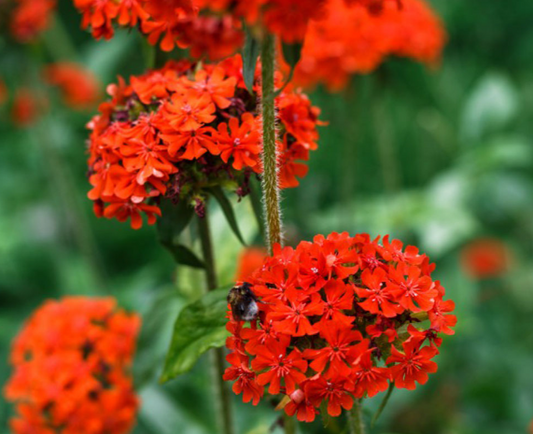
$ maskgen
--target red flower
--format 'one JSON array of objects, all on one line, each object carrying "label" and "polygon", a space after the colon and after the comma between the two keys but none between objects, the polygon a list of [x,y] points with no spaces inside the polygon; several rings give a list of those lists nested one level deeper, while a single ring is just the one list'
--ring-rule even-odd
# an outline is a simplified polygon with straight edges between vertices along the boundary
[{"label": "red flower", "polygon": [[91,72],[74,63],[57,63],[48,66],[44,72],[45,81],[51,85],[58,87],[61,91],[66,104],[76,109],[83,109],[95,104],[99,96],[99,89],[100,85],[97,79]]},{"label": "red flower", "polygon": [[281,336],[278,342],[273,340],[256,349],[256,356],[252,361],[252,368],[256,371],[262,371],[268,368],[268,371],[258,375],[257,379],[257,383],[263,386],[270,383],[268,391],[272,394],[279,394],[281,385],[279,384],[283,378],[285,389],[290,395],[295,389],[295,385],[303,381],[305,377],[304,373],[307,369],[307,362],[303,359],[299,349],[294,349],[287,355],[287,343],[291,338]]},{"label": "red flower", "polygon": [[319,406],[323,400],[327,401],[327,411],[329,415],[335,417],[340,416],[342,409],[349,410],[353,407],[353,398],[351,394],[354,386],[352,381],[348,376],[346,370],[340,370],[324,376],[318,376],[318,378],[310,381],[305,384],[305,390],[309,399],[315,406]]},{"label": "red flower", "polygon": [[461,253],[461,263],[467,274],[475,279],[483,279],[501,276],[509,270],[511,262],[511,255],[509,249],[503,241],[493,238],[480,238],[473,241],[464,248]]},{"label": "red flower", "polygon": [[291,400],[285,407],[285,410],[288,415],[292,416],[296,414],[298,420],[302,422],[314,422],[315,416],[319,413],[308,397],[301,388],[290,394]]},{"label": "red flower", "polygon": [[[232,187],[241,198],[249,193],[249,178],[253,172],[260,173],[262,169],[260,158],[262,147],[259,130],[259,109],[256,100],[251,98],[244,88],[241,57],[237,56],[215,65],[194,65],[187,61],[170,61],[164,67],[131,79],[131,85],[120,79],[118,85],[107,86],[110,100],[100,105],[98,114],[87,124],[91,131],[89,147],[89,181],[94,188],[88,193],[91,200],[100,201],[96,209],[100,215],[122,219],[132,216],[135,228],[140,227],[139,211],[146,212],[151,223],[160,212],[159,204],[162,197],[191,204],[201,203],[196,212],[201,213],[202,201],[210,195],[213,186]],[[303,140],[316,140],[317,111],[301,93],[295,99],[293,90],[287,89],[275,100],[280,106],[291,107],[299,116],[300,121],[293,116],[288,120],[280,119],[280,129],[287,141],[287,153],[279,162],[281,174],[298,159],[308,160],[311,145]],[[106,212],[106,204],[115,204]],[[261,74],[258,70],[256,78],[258,83]]]},{"label": "red flower", "polygon": [[237,268],[235,277],[235,281],[245,281],[252,275],[254,271],[262,266],[264,260],[267,256],[267,250],[261,247],[255,247],[253,246],[242,249],[241,253],[237,262]]},{"label": "red flower", "polygon": [[[301,242],[296,248],[275,246],[273,256],[266,258],[246,280],[258,301],[259,317],[250,323],[234,320],[230,309],[227,329],[233,334],[227,341],[227,347],[238,357],[251,360],[251,371],[257,375],[257,384],[268,387],[269,393],[286,395],[281,401],[287,414],[296,415],[300,421],[312,421],[323,403],[327,403],[327,412],[333,416],[339,416],[343,409],[351,408],[354,398],[373,397],[393,384],[400,388],[413,389],[417,383],[424,384],[437,366],[431,359],[435,356],[442,341],[440,333],[449,334],[456,321],[453,311],[453,302],[444,299],[444,290],[439,282],[430,279],[434,265],[412,245],[404,248],[401,242],[384,237],[383,244],[363,233],[352,237],[347,233],[332,233],[328,237],[316,236],[312,242]],[[419,322],[427,315],[429,322]]]},{"label": "red flower", "polygon": [[358,305],[369,312],[375,314],[379,313],[386,317],[394,317],[403,312],[404,308],[395,303],[395,297],[388,284],[386,271],[382,268],[378,268],[373,272],[368,269],[363,272],[361,276],[362,282],[367,288],[358,287],[354,288],[358,296],[366,300]]},{"label": "red flower", "polygon": [[324,309],[323,302],[318,294],[314,294],[310,299],[302,298],[299,294],[295,293],[290,296],[288,305],[282,304],[277,304],[273,306],[268,318],[277,322],[274,329],[279,333],[297,336],[312,335],[319,333],[317,329],[311,325],[308,316],[321,315]]},{"label": "red flower", "polygon": [[33,314],[13,343],[10,360],[14,371],[4,391],[7,400],[16,403],[16,417],[9,423],[15,434],[36,433],[53,433],[57,432],[87,434],[127,434],[133,427],[139,402],[135,394],[130,372],[135,348],[135,342],[140,326],[140,317],[118,310],[113,299],[92,299],[84,297],[69,297],[59,301],[48,301]]},{"label": "red flower", "polygon": [[433,373],[437,371],[437,364],[430,360],[439,352],[436,348],[429,346],[421,348],[421,340],[412,338],[403,343],[404,353],[399,352],[393,345],[391,348],[391,356],[386,360],[386,364],[397,363],[390,368],[392,377],[396,387],[412,390],[416,388],[415,382],[424,385],[428,379],[428,373]]},{"label": "red flower", "polygon": [[359,331],[352,329],[352,325],[346,325],[341,322],[330,321],[328,322],[322,322],[320,330],[320,336],[325,339],[329,345],[319,350],[309,349],[304,352],[306,358],[313,360],[310,364],[311,368],[319,373],[323,372],[329,363],[328,372],[334,372],[341,369],[348,363],[354,362],[350,355],[354,344],[360,342],[363,338]]},{"label": "red flower", "polygon": [[374,70],[390,55],[397,55],[410,58],[431,65],[437,65],[447,38],[441,20],[424,0],[402,0],[402,6],[398,7],[396,0],[328,0],[323,15],[323,19],[311,21],[305,39],[301,58],[295,73],[295,81],[298,85],[313,86],[321,82],[334,91],[340,91],[348,84],[351,75],[368,73]]},{"label": "red flower", "polygon": [[389,272],[391,277],[390,292],[394,294],[400,305],[404,308],[414,312],[427,311],[433,307],[438,291],[434,288],[431,280],[429,276],[421,276],[422,272],[420,268],[400,263],[397,268],[391,268]]},{"label": "red flower", "polygon": [[227,369],[223,377],[224,381],[235,381],[232,388],[235,394],[239,394],[243,393],[243,399],[244,403],[252,401],[253,405],[257,405],[260,399],[263,395],[263,388],[256,381],[256,374],[248,368],[247,358],[239,357],[235,352],[227,356],[227,361],[234,366]]}]

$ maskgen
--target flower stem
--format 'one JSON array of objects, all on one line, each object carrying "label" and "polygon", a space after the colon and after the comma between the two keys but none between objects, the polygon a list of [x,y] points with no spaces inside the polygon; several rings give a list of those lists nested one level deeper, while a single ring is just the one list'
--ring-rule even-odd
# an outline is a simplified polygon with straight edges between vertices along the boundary
[{"label": "flower stem", "polygon": [[348,413],[349,424],[350,430],[350,434],[365,434],[366,432],[364,422],[362,416],[362,399],[356,399],[353,408]]},{"label": "flower stem", "polygon": [[284,413],[283,416],[283,425],[285,433],[286,434],[296,434],[296,422],[294,418]]},{"label": "flower stem", "polygon": [[375,427],[374,426],[382,412],[386,406],[393,391],[395,387],[393,382],[391,382],[388,389],[386,394],[378,409],[374,415],[371,422],[371,427]]},{"label": "flower stem", "polygon": [[[223,379],[225,359],[224,348],[217,348],[211,352],[211,367],[215,400],[217,408],[217,424],[220,428],[221,434],[233,434],[234,432],[231,405],[231,397],[226,383]],[[214,252],[206,205],[206,215],[202,218],[197,218],[198,226],[198,233],[200,238],[205,267],[206,286],[208,291],[214,290],[218,287],[218,283],[215,269]]]},{"label": "flower stem", "polygon": [[276,135],[275,100],[274,89],[275,55],[275,36],[266,33],[263,41],[261,53],[262,71],[262,114],[263,136],[263,150],[262,155],[264,172],[262,181],[263,193],[263,201],[266,223],[266,236],[268,250],[272,253],[273,245],[277,243],[282,243],[281,230],[281,219],[279,185],[277,166]]}]

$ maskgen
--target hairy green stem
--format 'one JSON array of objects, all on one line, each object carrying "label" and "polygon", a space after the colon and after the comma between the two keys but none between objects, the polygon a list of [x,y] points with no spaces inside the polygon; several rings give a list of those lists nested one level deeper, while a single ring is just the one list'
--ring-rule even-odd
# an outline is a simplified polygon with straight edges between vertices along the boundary
[{"label": "hairy green stem", "polygon": [[277,243],[282,243],[282,231],[280,205],[279,183],[277,167],[276,132],[275,100],[274,87],[275,57],[275,36],[266,33],[263,41],[261,51],[262,73],[262,113],[263,135],[263,150],[262,155],[264,172],[262,181],[263,197],[263,204],[265,213],[266,227],[266,237],[268,250],[272,253],[273,246]]},{"label": "hairy green stem", "polygon": [[[226,383],[223,378],[225,367],[225,357],[223,348],[217,348],[211,352],[211,368],[213,379],[213,385],[218,419],[217,423],[220,428],[220,433],[225,434],[233,434],[234,432],[231,404],[231,397]],[[197,218],[198,226],[198,233],[200,238],[205,267],[206,286],[208,291],[215,290],[218,286],[215,265],[213,244],[210,230],[206,203],[206,215],[202,218]]]},{"label": "hairy green stem", "polygon": [[365,434],[366,432],[364,423],[362,415],[362,399],[356,399],[353,408],[348,412],[349,426],[350,430],[350,434]]}]

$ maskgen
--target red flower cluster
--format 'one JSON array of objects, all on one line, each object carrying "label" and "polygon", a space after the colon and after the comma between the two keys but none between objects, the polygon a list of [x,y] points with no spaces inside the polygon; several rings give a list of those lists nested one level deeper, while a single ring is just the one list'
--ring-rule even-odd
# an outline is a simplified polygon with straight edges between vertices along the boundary
[{"label": "red flower cluster", "polygon": [[[112,85],[107,89],[113,99],[100,105],[100,114],[90,122],[89,163],[91,190],[88,195],[94,202],[97,215],[124,221],[131,217],[132,228],[139,228],[142,224],[141,212],[148,216],[148,223],[152,224],[161,213],[157,203],[160,197],[166,196],[174,201],[183,200],[196,205],[197,214],[202,215],[205,189],[217,185],[234,186],[240,197],[247,195],[249,175],[262,172],[260,128],[257,99],[246,90],[242,74],[242,62],[239,55],[215,65],[195,65],[185,61],[168,63],[162,68],[138,77],[132,77],[128,85],[121,78],[118,85]],[[299,185],[297,178],[306,175],[307,166],[298,160],[308,160],[310,151],[316,149],[318,116],[319,110],[311,105],[307,96],[288,87],[276,99],[280,123],[279,128],[280,175],[282,188]]]},{"label": "red flower cluster", "polygon": [[430,277],[435,265],[414,246],[403,247],[402,243],[386,236],[380,244],[365,234],[352,237],[347,233],[333,233],[327,237],[317,235],[312,242],[301,242],[296,249],[277,247],[274,253],[248,281],[254,294],[258,299],[259,317],[247,327],[243,321],[235,321],[230,313],[227,328],[232,335],[226,342],[231,354],[226,358],[231,365],[226,371],[224,380],[235,380],[233,389],[236,394],[243,393],[244,402],[258,403],[267,385],[269,394],[283,394],[291,398],[284,410],[290,415],[297,414],[299,421],[313,421],[321,403],[325,401],[329,415],[338,416],[343,408],[349,410],[355,398],[371,397],[388,388],[390,382],[399,388],[415,389],[416,383],[425,384],[429,374],[437,371],[437,364],[430,359],[437,355],[441,340],[437,333],[451,334],[457,318],[449,313],[455,309],[453,301],[444,301],[444,288]]},{"label": "red flower cluster", "polygon": [[149,42],[154,45],[160,42],[161,50],[170,51],[176,46],[183,48],[190,47],[192,57],[198,58],[206,56],[210,59],[215,60],[234,54],[243,45],[243,34],[240,29],[240,21],[228,16],[222,17],[211,15],[198,15],[198,6],[187,0],[74,0],[75,7],[83,14],[82,28],[90,28],[94,37],[109,39],[114,35],[114,25],[125,27],[138,27],[141,32],[145,34]]},{"label": "red flower cluster", "polygon": [[49,27],[52,13],[56,6],[56,0],[15,0],[15,8],[12,13],[9,21],[10,25],[10,31],[12,35],[18,42],[25,43],[33,41],[37,36]]},{"label": "red flower cluster", "polygon": [[11,430],[18,434],[36,433],[89,434],[121,434],[129,432],[133,425],[139,403],[133,389],[132,379],[129,373],[135,348],[135,342],[140,326],[140,318],[118,310],[114,299],[92,299],[85,297],[69,297],[59,301],[48,301],[34,313],[14,341],[10,361],[14,368],[14,372],[4,391],[8,401],[16,402],[17,416],[11,420]]},{"label": "red flower cluster", "polygon": [[100,84],[94,74],[75,63],[63,62],[49,65],[45,69],[43,74],[45,82],[60,89],[64,100],[67,105],[75,109],[84,109],[95,104],[100,96]]},{"label": "red flower cluster", "polygon": [[295,80],[299,85],[312,86],[323,81],[331,90],[340,90],[345,86],[352,74],[372,72],[390,55],[404,56],[432,65],[437,64],[446,41],[446,35],[441,22],[429,6],[422,0],[402,0],[401,8],[394,2],[385,2],[379,15],[374,14],[357,2],[351,6],[346,6],[342,0],[328,0],[326,18],[311,24],[305,40],[301,60],[295,72]]}]

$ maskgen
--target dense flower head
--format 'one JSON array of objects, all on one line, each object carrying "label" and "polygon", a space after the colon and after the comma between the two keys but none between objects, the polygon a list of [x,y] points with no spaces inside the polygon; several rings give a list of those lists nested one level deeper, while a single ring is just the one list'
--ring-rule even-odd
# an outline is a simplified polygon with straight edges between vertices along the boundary
[{"label": "dense flower head", "polygon": [[333,90],[340,90],[345,86],[353,74],[369,73],[374,70],[390,55],[408,57],[432,66],[438,64],[446,39],[446,34],[440,19],[424,0],[402,0],[400,8],[395,2],[383,2],[380,14],[373,13],[358,1],[348,6],[341,0],[328,0],[327,8],[324,19],[312,23],[309,27],[302,52],[302,56],[295,73],[295,79],[298,84],[305,86],[312,86],[318,83],[323,83]]},{"label": "dense flower head", "polygon": [[510,268],[512,259],[510,250],[506,244],[498,238],[483,237],[474,240],[465,246],[461,253],[461,262],[464,269],[468,275],[475,279],[484,279],[497,277],[506,273]]},{"label": "dense flower head", "polygon": [[97,101],[100,95],[100,83],[92,72],[75,63],[65,62],[59,62],[47,66],[43,72],[44,79],[47,83],[59,89],[66,104],[72,108],[77,109],[83,109],[94,105]]},{"label": "dense flower head", "polygon": [[426,384],[429,374],[438,370],[434,360],[442,340],[440,334],[453,334],[456,320],[453,301],[444,299],[445,291],[440,282],[430,278],[435,265],[414,246],[403,247],[402,242],[384,237],[381,243],[364,233],[352,237],[347,233],[333,233],[326,237],[319,235],[311,242],[301,242],[296,248],[276,246],[274,252],[247,281],[260,309],[257,319],[249,323],[235,320],[230,309],[227,327],[232,336],[226,342],[231,352],[227,359],[231,365],[226,371],[224,379],[234,381],[233,391],[243,394],[244,401],[258,403],[267,387],[268,393],[285,395],[285,411],[303,421],[313,421],[322,402],[331,416],[338,416],[343,409],[350,410],[355,399],[374,396],[388,388],[393,383],[397,388],[415,389],[417,384]]},{"label": "dense flower head", "polygon": [[7,400],[16,403],[16,415],[10,422],[12,432],[17,434],[38,433],[85,434],[119,434],[131,432],[139,402],[134,391],[130,371],[141,319],[136,315],[127,313],[117,308],[115,300],[110,298],[67,297],[58,301],[48,301],[35,311],[13,342],[10,361],[14,371],[3,392]]},{"label": "dense flower head", "polygon": [[[130,79],[129,84],[120,78],[118,84],[109,86],[108,91],[112,99],[100,105],[100,113],[88,124],[91,131],[89,143],[89,181],[93,187],[87,196],[94,201],[96,214],[122,221],[131,218],[132,228],[139,228],[142,224],[141,212],[146,214],[151,225],[161,213],[158,203],[164,196],[176,203],[181,200],[196,206],[197,213],[201,216],[207,189],[216,186],[233,187],[241,198],[249,192],[249,176],[262,173],[260,122],[259,109],[256,96],[249,93],[243,81],[241,56],[235,56],[215,65],[207,64],[195,64],[185,61],[167,63],[164,67]],[[317,148],[317,128],[319,110],[312,106],[307,96],[288,86],[276,98],[279,119],[280,187],[292,187],[298,185],[298,178],[306,175],[309,152]],[[255,90],[260,93],[257,72]],[[279,74],[276,81],[281,85],[283,78]]]},{"label": "dense flower head", "polygon": [[34,41],[38,36],[50,26],[52,14],[56,7],[56,0],[17,0],[9,1],[3,3],[9,7],[13,8],[9,15],[9,29],[12,36],[15,40],[21,43],[26,43]]}]

